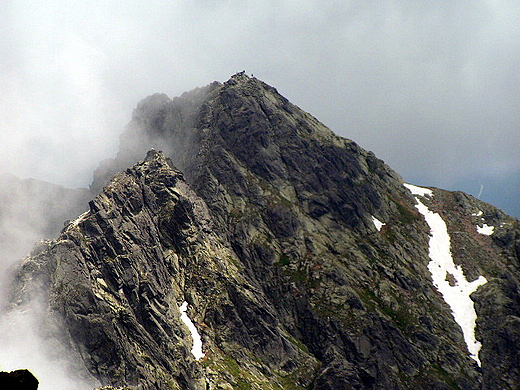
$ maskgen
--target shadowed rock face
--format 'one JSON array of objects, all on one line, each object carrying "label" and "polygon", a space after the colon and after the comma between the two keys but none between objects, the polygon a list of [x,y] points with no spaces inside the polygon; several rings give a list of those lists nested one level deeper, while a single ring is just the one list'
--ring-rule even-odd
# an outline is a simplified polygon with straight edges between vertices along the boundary
[{"label": "shadowed rock face", "polygon": [[[283,98],[275,89],[254,78],[239,73],[223,84],[215,83],[173,99],[157,94],[140,103],[122,140],[118,158],[103,163],[91,187],[101,192],[89,205],[89,212],[67,226],[59,237],[26,259],[18,275],[17,303],[31,299],[31,284],[39,284],[47,295],[50,315],[60,320],[64,343],[81,356],[90,372],[104,384],[140,386],[144,389],[377,389],[482,389],[513,388],[520,378],[516,365],[520,341],[515,332],[519,311],[519,223],[493,207],[468,196],[436,189],[424,203],[444,218],[451,236],[454,262],[461,265],[469,281],[483,274],[489,282],[472,295],[478,316],[476,334],[482,343],[481,368],[470,358],[460,328],[432,282],[428,267],[429,229],[400,177],[380,160],[351,141],[338,137],[314,118]],[[179,306],[187,300],[188,314],[201,334],[205,357],[197,362],[190,353],[192,337],[180,318]],[[491,236],[480,235],[475,228],[484,221],[497,227]],[[165,152],[150,151],[143,162],[138,162],[152,146]],[[374,224],[373,216],[385,224],[379,231]]]},{"label": "shadowed rock face", "polygon": [[27,370],[23,369],[21,370],[17,370],[10,372],[0,372],[0,388],[8,390],[37,390],[38,386],[38,380]]}]

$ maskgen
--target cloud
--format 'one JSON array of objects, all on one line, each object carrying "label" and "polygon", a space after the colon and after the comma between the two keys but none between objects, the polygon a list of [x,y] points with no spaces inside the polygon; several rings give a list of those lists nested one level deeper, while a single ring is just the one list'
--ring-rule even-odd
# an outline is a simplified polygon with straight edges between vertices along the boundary
[{"label": "cloud", "polygon": [[513,177],[520,174],[518,145],[520,141],[518,106],[520,45],[520,6],[517,1],[489,0],[425,3],[407,0],[382,0],[374,2],[264,1],[158,1],[154,3],[102,1],[85,2],[56,0],[45,2],[12,1],[2,15],[3,51],[9,54],[2,57],[0,140],[7,150],[0,162],[4,168],[25,177],[34,176],[63,184],[87,185],[99,160],[114,155],[119,137],[137,102],[149,94],[161,91],[173,96],[215,80],[224,81],[235,72],[244,69],[278,88],[280,92],[342,135],[375,152],[406,178],[421,178],[421,184],[439,185],[464,182],[464,177]]},{"label": "cloud", "polygon": [[[423,2],[408,0],[381,0],[369,2],[301,0],[246,0],[242,1],[184,0],[130,1],[98,0],[50,0],[46,1],[6,0],[0,12],[0,170],[25,178],[32,177],[72,187],[88,186],[99,160],[116,155],[118,140],[138,101],[153,93],[162,91],[172,97],[215,80],[223,81],[244,69],[277,88],[281,93],[330,127],[334,131],[373,151],[410,182],[464,190],[477,196],[483,184],[482,200],[489,200],[519,217],[520,171],[520,117],[517,110],[520,105],[520,3],[515,0],[476,0]],[[4,253],[24,250],[40,232],[25,231],[15,249],[3,246]],[[42,341],[28,328],[29,352]],[[4,316],[0,328],[9,334],[13,328]],[[29,321],[21,316],[13,319],[15,325]],[[4,339],[3,351],[11,348]],[[33,212],[34,221],[41,219]]]},{"label": "cloud", "polygon": [[86,373],[78,357],[72,358],[69,351],[52,337],[46,337],[42,333],[42,324],[45,320],[43,308],[36,302],[31,302],[31,304],[11,311],[0,316],[0,330],[4,336],[0,340],[0,371],[12,371],[20,369],[28,369],[39,380],[39,390],[68,390],[72,389],[83,390],[89,390],[99,386],[99,382]]},{"label": "cloud", "polygon": [[[87,200],[90,196],[87,190],[69,190],[62,187],[31,179],[21,180],[11,175],[0,175],[0,270],[0,332],[3,336],[0,340],[0,370],[11,370],[27,368],[40,380],[40,389],[92,389],[96,383],[92,380],[86,380],[87,375],[78,358],[74,359],[69,351],[57,342],[57,338],[43,333],[55,328],[44,327],[45,319],[45,306],[34,300],[7,311],[5,307],[13,304],[10,300],[13,275],[17,270],[21,259],[27,255],[35,243],[46,237],[56,237],[63,226],[63,221],[73,218],[87,208]],[[27,283],[24,290],[29,288]]]}]

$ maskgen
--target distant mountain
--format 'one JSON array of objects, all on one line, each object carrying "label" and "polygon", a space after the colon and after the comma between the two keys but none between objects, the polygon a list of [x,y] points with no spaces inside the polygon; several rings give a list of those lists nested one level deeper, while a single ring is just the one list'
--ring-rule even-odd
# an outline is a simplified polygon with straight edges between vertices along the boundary
[{"label": "distant mountain", "polygon": [[64,226],[64,221],[71,219],[87,209],[87,202],[93,195],[86,189],[70,189],[57,185],[34,179],[21,179],[9,174],[1,174],[0,182],[0,265],[13,264],[28,253],[36,241],[45,238],[56,238]]},{"label": "distant mountain", "polygon": [[140,102],[122,139],[118,157],[104,162],[95,174],[92,190],[100,193],[89,203],[89,210],[68,224],[57,239],[40,245],[20,266],[13,295],[13,311],[43,293],[47,304],[47,321],[53,332],[102,384],[148,389],[514,389],[520,381],[520,271],[520,223],[494,207],[463,193],[412,187],[373,154],[336,135],[310,115],[289,102],[272,87],[241,72],[222,84],[216,82],[173,99],[156,94]]}]

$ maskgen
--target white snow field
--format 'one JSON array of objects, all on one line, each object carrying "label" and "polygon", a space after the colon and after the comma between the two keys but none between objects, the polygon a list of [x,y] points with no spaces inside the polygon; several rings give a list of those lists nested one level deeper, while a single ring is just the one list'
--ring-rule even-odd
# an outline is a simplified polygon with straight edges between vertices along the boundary
[{"label": "white snow field", "polygon": [[[431,212],[420,200],[417,196],[434,196],[431,190],[411,185],[406,183],[405,185],[415,197],[417,202],[416,208],[424,217],[430,228],[429,253],[430,261],[428,267],[432,275],[433,283],[441,293],[446,303],[450,306],[455,320],[460,326],[471,357],[481,366],[478,354],[482,344],[475,339],[475,325],[477,316],[470,295],[480,286],[488,282],[483,275],[472,282],[468,282],[460,266],[454,265],[450,247],[450,239],[446,224],[438,213]],[[448,279],[454,280],[451,286]],[[453,278],[447,278],[449,274]]]},{"label": "white snow field", "polygon": [[476,228],[478,233],[485,235],[489,235],[493,234],[494,230],[494,226],[488,226],[487,224],[483,224],[483,226],[481,227],[477,225]]},{"label": "white snow field", "polygon": [[372,216],[372,220],[375,226],[378,231],[381,231],[382,227],[386,224],[375,218],[377,217]]},{"label": "white snow field", "polygon": [[193,344],[191,352],[196,360],[203,358],[205,354],[202,350],[202,342],[201,337],[192,321],[186,313],[188,304],[185,300],[179,308],[181,315],[181,319],[189,329],[193,340]]}]

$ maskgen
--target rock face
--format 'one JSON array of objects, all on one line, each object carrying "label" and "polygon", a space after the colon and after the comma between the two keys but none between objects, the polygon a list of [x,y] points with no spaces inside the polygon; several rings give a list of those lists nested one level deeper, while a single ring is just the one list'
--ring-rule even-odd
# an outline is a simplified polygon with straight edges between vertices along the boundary
[{"label": "rock face", "polygon": [[[400,177],[380,160],[351,141],[338,137],[314,118],[283,98],[272,86],[239,73],[223,84],[215,83],[172,100],[159,94],[141,101],[125,134],[117,158],[102,164],[91,187],[101,193],[89,203],[89,211],[70,223],[57,239],[42,246],[25,260],[18,274],[14,303],[28,302],[35,293],[34,285],[45,293],[49,315],[59,321],[64,343],[82,359],[89,371],[104,384],[149,389],[513,389],[520,380],[518,368],[520,305],[519,285],[520,222],[465,194],[433,189],[433,195],[422,199],[429,209],[442,215],[450,233],[453,258],[470,282],[483,275],[488,281],[472,295],[477,315],[476,337],[481,341],[480,368],[470,356],[459,325],[433,283],[429,270],[429,228]],[[187,301],[187,313],[201,335],[205,356],[197,361],[190,351],[192,337],[178,310]],[[476,226],[495,226],[491,236],[478,233]]]},{"label": "rock face", "polygon": [[0,372],[0,388],[8,390],[37,390],[38,386],[38,381],[28,370],[23,369],[10,372]]}]

